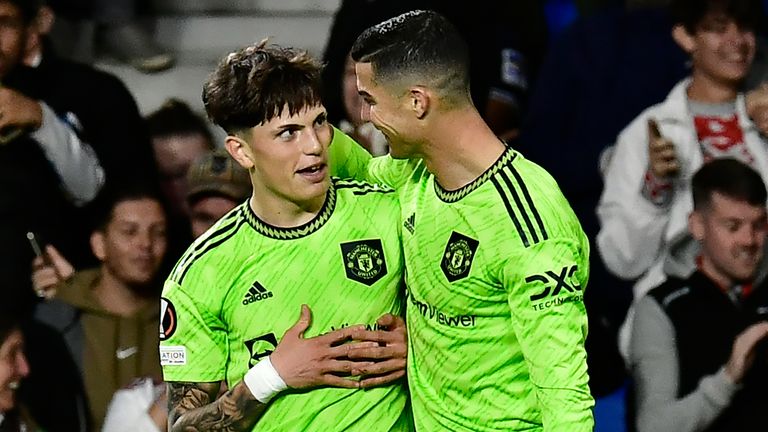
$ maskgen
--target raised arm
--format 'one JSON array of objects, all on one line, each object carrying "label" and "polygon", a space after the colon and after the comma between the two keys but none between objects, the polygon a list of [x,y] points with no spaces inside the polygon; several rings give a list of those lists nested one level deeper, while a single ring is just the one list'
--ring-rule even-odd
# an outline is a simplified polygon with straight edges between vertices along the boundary
[{"label": "raised arm", "polygon": [[388,155],[375,158],[349,136],[333,127],[333,138],[329,150],[329,164],[331,175],[340,178],[349,178],[357,180],[386,185],[396,189],[403,185],[411,176],[417,164],[417,160],[396,160]]},{"label": "raised arm", "polygon": [[[641,115],[626,129],[620,135],[604,179],[605,186],[597,208],[597,212],[601,226],[597,238],[598,250],[607,268],[617,276],[626,279],[633,279],[639,277],[654,263],[662,247],[663,237],[669,216],[669,205],[674,191],[672,178],[657,179],[652,170],[650,156],[651,148],[657,144],[667,150],[670,145],[662,138],[657,126],[651,128],[647,116]],[[659,136],[652,137],[650,131]]]}]

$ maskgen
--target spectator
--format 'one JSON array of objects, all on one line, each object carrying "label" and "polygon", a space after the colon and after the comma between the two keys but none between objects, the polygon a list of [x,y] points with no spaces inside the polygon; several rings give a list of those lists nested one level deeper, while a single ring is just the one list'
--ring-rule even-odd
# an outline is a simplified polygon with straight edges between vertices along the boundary
[{"label": "spectator", "polygon": [[164,382],[159,382],[147,377],[136,380],[128,386],[116,392],[109,406],[102,432],[163,432],[167,430],[168,412],[166,386]]},{"label": "spectator", "polygon": [[[722,157],[734,157],[751,165],[764,175],[768,175],[768,157],[767,144],[747,115],[741,86],[750,68],[755,50],[754,26],[761,15],[757,0],[674,0],[671,7],[675,24],[672,30],[673,39],[691,56],[693,68],[690,77],[677,84],[665,101],[644,111],[620,134],[605,176],[605,187],[597,210],[601,225],[597,240],[599,253],[608,268],[618,276],[627,279],[641,278],[634,286],[635,299],[639,299],[652,287],[662,282],[666,276],[686,277],[694,268],[695,244],[686,229],[686,219],[692,208],[689,191],[691,175],[705,162]],[[620,340],[622,351],[626,353],[632,319],[631,311],[625,323]],[[676,249],[690,251],[670,261],[670,251]]]},{"label": "spectator", "polygon": [[147,116],[146,120],[151,138],[155,160],[160,176],[160,184],[173,216],[187,216],[189,210],[186,199],[188,192],[187,173],[192,162],[207,152],[215,148],[213,138],[205,120],[193,112],[188,105],[178,99],[169,99],[157,110]]},{"label": "spectator", "polygon": [[595,414],[596,431],[623,432],[626,428],[624,414],[625,385],[628,375],[617,345],[617,334],[632,300],[632,284],[609,273],[596,252],[595,238],[600,228],[595,211],[604,185],[599,168],[602,153],[614,142],[617,135],[628,123],[646,108],[663,100],[671,87],[686,75],[686,56],[671,37],[672,24],[665,9],[658,7],[630,7],[629,3],[641,3],[629,0],[626,7],[609,8],[580,18],[554,41],[537,77],[519,139],[514,145],[527,157],[540,164],[553,175],[578,217],[591,243],[589,288],[584,295],[589,321],[589,332],[586,343],[590,390],[596,399]]},{"label": "spectator", "polygon": [[174,263],[188,247],[194,238],[190,230],[189,209],[187,198],[189,190],[187,175],[193,161],[214,149],[214,142],[206,121],[192,111],[190,107],[183,102],[175,99],[169,99],[157,110],[149,115],[146,120],[151,138],[155,160],[160,176],[160,187],[169,208],[169,239],[168,263]]},{"label": "spectator", "polygon": [[99,268],[75,272],[52,246],[47,246],[48,264],[41,258],[36,259],[33,277],[35,290],[54,291],[52,300],[38,306],[36,317],[62,334],[80,370],[89,404],[92,424],[99,431],[109,402],[116,390],[127,385],[139,376],[160,377],[159,357],[157,352],[159,320],[159,286],[156,282],[157,273],[165,253],[166,243],[166,218],[160,201],[152,194],[142,191],[127,190],[118,192],[111,199],[110,211],[102,217],[101,222],[90,238],[93,251],[102,264]]},{"label": "spectator", "polygon": [[733,159],[721,158],[707,164],[694,175],[692,180],[693,210],[688,220],[688,229],[701,248],[696,271],[685,279],[670,275],[666,282],[654,289],[638,303],[631,341],[630,359],[637,392],[637,427],[640,432],[651,431],[725,431],[764,430],[768,424],[766,387],[768,383],[764,342],[768,334],[768,291],[764,274],[758,276],[759,264],[764,256],[763,249],[768,228],[765,185],[758,172]]},{"label": "spectator", "polygon": [[7,432],[36,431],[38,430],[23,408],[17,403],[16,392],[20,385],[21,381],[27,377],[30,371],[24,352],[24,340],[19,322],[15,314],[4,310],[0,315],[0,431]]},{"label": "spectator", "polygon": [[251,183],[248,171],[235,162],[225,149],[220,149],[206,154],[194,161],[188,172],[189,191],[187,197],[190,210],[190,221],[193,238],[197,238],[210,228],[214,223],[239,204],[243,203],[252,193]]},{"label": "spectator", "polygon": [[[27,243],[26,232],[31,231],[70,250],[78,243],[71,229],[77,226],[73,221],[81,206],[92,200],[105,182],[104,161],[97,158],[88,142],[93,144],[98,135],[85,128],[93,125],[85,114],[99,108],[91,106],[82,95],[83,81],[66,81],[70,76],[50,76],[51,69],[30,69],[21,64],[28,31],[32,31],[37,9],[33,2],[18,0],[1,0],[0,5],[0,38],[4,41],[0,46],[0,79],[3,85],[0,91],[0,139],[4,144],[0,146],[0,277],[5,285],[4,300],[15,307],[30,311],[34,301],[29,284],[29,265],[32,260],[32,251]],[[61,88],[61,80],[66,80],[65,88]]]}]

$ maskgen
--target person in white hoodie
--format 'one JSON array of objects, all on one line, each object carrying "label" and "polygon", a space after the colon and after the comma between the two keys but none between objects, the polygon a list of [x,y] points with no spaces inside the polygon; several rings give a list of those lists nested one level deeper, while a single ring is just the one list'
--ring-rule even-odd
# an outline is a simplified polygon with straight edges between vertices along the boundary
[{"label": "person in white hoodie", "polygon": [[[690,181],[693,174],[701,165],[715,158],[732,157],[754,167],[765,180],[768,175],[768,143],[747,113],[744,95],[740,89],[754,59],[756,43],[754,29],[762,12],[759,0],[673,0],[670,7],[674,21],[672,37],[690,55],[692,66],[691,75],[676,85],[665,101],[644,111],[620,133],[605,174],[605,185],[597,210],[601,226],[597,241],[599,252],[608,269],[619,277],[637,280],[633,291],[637,302],[649,289],[664,281],[667,275],[686,277],[695,269],[696,244],[687,231],[687,218],[692,208]],[[631,309],[620,335],[620,349],[626,357],[633,317]],[[675,260],[670,259],[671,251],[675,251]]]}]

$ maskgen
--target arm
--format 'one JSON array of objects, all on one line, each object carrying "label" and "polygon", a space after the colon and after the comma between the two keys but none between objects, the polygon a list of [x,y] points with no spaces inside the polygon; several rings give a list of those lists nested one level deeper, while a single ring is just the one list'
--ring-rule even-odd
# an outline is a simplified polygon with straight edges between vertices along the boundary
[{"label": "arm", "polygon": [[329,150],[329,166],[333,177],[348,178],[386,185],[396,189],[406,182],[416,167],[417,161],[403,160],[395,160],[388,155],[375,158],[351,138],[338,129],[333,128],[333,138]]},{"label": "arm", "polygon": [[306,340],[303,335],[312,322],[309,308],[305,305],[296,324],[285,333],[272,354],[265,360],[260,361],[246,373],[243,380],[217,400],[220,382],[206,383],[169,382],[169,431],[250,431],[263,415],[270,400],[286,389],[309,389],[328,386],[353,389],[361,387],[360,382],[342,376],[354,376],[370,370],[383,374],[385,378],[376,380],[373,384],[387,383],[401,377],[404,365],[383,364],[377,368],[370,360],[350,360],[352,351],[369,353],[370,358],[389,358],[389,352],[392,348],[375,341],[345,343],[364,333],[364,326],[351,326]]},{"label": "arm", "polygon": [[601,227],[597,238],[598,252],[609,270],[619,277],[631,279],[641,276],[656,260],[662,248],[664,232],[669,218],[668,207],[663,204],[654,204],[643,196],[646,174],[649,168],[648,139],[648,124],[646,116],[641,115],[620,135],[604,179],[604,188],[597,209]]},{"label": "arm", "polygon": [[654,299],[646,296],[637,305],[631,341],[630,358],[630,365],[636,388],[637,426],[640,432],[666,430],[680,432],[700,431],[708,427],[729,404],[738,386],[732,382],[722,367],[717,373],[702,378],[696,390],[682,398],[678,398],[678,362],[674,331],[668,317]]},{"label": "arm", "polygon": [[104,172],[94,152],[89,145],[81,141],[73,127],[57,116],[53,109],[43,102],[34,100],[15,90],[0,87],[0,130],[22,129],[31,131],[30,137],[36,141],[60,178],[64,189],[76,204],[85,204],[94,198],[105,182]]},{"label": "arm", "polygon": [[76,204],[84,204],[90,202],[97,194],[105,182],[105,174],[95,153],[89,145],[81,140],[69,124],[57,117],[56,113],[46,103],[40,103],[42,110],[42,123],[39,129],[32,133],[31,137],[36,140],[61,179],[64,187]]},{"label": "arm", "polygon": [[576,240],[553,237],[524,249],[504,262],[502,282],[507,289],[513,329],[521,347],[542,415],[544,430],[548,432],[560,431],[565,432],[592,431],[593,425],[592,408],[594,404],[588,385],[586,354],[584,346],[587,332],[587,318],[582,296],[588,277],[587,251],[580,251]]},{"label": "arm", "polygon": [[245,384],[241,382],[218,399],[216,397],[220,388],[220,382],[210,383],[192,383],[168,382],[168,401],[169,407],[168,428],[169,432],[180,431],[188,432],[199,431],[250,431],[258,419],[266,409],[266,405],[255,399]]}]

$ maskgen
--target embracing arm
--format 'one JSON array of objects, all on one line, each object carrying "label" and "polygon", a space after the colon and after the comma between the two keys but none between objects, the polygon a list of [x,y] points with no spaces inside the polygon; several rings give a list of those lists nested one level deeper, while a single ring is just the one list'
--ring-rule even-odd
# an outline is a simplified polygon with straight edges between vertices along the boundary
[{"label": "embracing arm", "polygon": [[245,384],[241,382],[216,400],[220,387],[220,383],[194,383],[168,382],[169,423],[168,431],[250,431],[264,412],[267,405],[257,401]]}]

